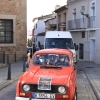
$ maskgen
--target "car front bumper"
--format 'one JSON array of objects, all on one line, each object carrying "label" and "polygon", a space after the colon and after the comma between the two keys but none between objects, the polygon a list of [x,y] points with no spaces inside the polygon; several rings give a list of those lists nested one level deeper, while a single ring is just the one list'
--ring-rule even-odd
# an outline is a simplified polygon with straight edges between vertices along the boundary
[{"label": "car front bumper", "polygon": [[[21,97],[16,97],[15,100],[51,100],[51,99],[32,99]],[[56,100],[57,99],[53,99],[52,100]]]}]

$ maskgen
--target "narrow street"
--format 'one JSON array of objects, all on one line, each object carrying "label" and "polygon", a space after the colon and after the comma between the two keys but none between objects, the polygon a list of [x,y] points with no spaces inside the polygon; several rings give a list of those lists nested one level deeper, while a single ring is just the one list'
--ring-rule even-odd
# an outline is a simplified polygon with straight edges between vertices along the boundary
[{"label": "narrow street", "polygon": [[[100,70],[99,65],[87,64],[84,63],[83,65],[83,62],[82,62],[78,64],[77,77],[77,89],[78,99],[76,100],[100,100],[99,97],[100,97],[99,94],[100,93],[98,88],[97,90],[97,85],[98,87],[100,82],[98,77],[97,79],[97,75],[99,78],[99,72]],[[0,100],[15,100],[15,96],[16,82],[13,83],[5,88],[1,90],[0,91]],[[84,66],[81,66],[82,65]],[[87,66],[89,67],[86,67]]]},{"label": "narrow street", "polygon": [[15,100],[15,92],[16,82],[13,83],[5,88],[1,90],[0,91],[0,100]]}]

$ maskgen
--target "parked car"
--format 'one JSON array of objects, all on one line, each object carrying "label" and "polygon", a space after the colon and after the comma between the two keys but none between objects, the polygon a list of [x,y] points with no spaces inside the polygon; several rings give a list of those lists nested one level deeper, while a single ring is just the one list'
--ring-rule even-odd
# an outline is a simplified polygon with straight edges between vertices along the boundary
[{"label": "parked car", "polygon": [[49,100],[77,100],[76,91],[77,93],[76,77],[77,73],[77,69],[75,64],[74,63],[73,58],[73,54],[70,50],[60,49],[41,49],[43,50],[36,51],[32,57],[32,60],[27,71],[20,76],[17,83],[16,90],[16,99],[14,100],[38,100],[42,99]]}]

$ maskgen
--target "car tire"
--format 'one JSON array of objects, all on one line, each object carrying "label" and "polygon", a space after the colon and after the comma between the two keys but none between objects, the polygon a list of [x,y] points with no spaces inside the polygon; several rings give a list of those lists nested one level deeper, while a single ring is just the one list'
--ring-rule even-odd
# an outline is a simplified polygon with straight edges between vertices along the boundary
[{"label": "car tire", "polygon": [[77,100],[77,92],[75,92],[74,97],[72,100]]}]

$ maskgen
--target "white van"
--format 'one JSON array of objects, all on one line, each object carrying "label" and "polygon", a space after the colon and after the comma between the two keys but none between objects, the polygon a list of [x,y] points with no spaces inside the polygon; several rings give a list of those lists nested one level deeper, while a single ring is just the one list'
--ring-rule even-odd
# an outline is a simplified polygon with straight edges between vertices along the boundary
[{"label": "white van", "polygon": [[68,31],[47,31],[45,36],[44,45],[44,49],[54,48],[58,48],[67,49],[67,48],[71,50],[73,53],[74,62],[76,63],[77,59],[76,61],[76,51],[74,50],[78,50],[78,48],[74,42],[73,43],[73,39],[70,32]]}]

